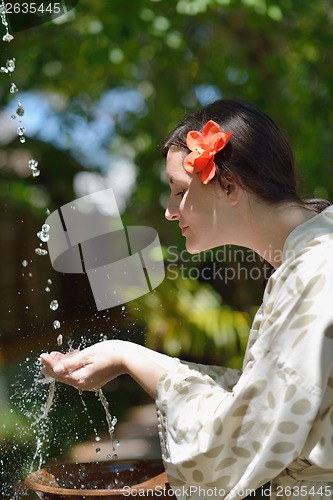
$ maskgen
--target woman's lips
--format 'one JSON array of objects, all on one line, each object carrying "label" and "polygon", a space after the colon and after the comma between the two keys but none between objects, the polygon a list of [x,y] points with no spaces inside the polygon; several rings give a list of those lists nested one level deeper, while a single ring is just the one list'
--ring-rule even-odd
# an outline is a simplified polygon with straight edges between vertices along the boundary
[{"label": "woman's lips", "polygon": [[189,226],[180,226],[182,236],[184,236],[186,231],[187,230]]}]

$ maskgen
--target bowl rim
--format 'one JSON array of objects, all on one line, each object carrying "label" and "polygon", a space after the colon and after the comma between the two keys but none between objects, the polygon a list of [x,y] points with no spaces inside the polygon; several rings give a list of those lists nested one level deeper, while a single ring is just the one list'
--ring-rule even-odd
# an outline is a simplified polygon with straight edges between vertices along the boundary
[{"label": "bowl rim", "polygon": [[[137,488],[130,487],[124,487],[113,489],[84,489],[60,488],[49,486],[45,484],[38,483],[34,478],[34,477],[44,471],[49,473],[49,470],[53,468],[69,465],[86,465],[98,464],[99,462],[72,462],[67,463],[61,463],[40,469],[29,474],[24,480],[25,485],[34,492],[51,493],[59,496],[79,496],[96,497],[106,495],[110,496],[125,495],[131,497],[131,489],[136,492]],[[164,472],[163,461],[160,459],[136,459],[134,460],[128,459],[123,460],[103,461],[100,465],[111,463],[116,464],[154,463],[160,463]],[[162,487],[166,487],[167,483],[167,477],[165,473],[165,481],[162,481],[158,484],[154,484],[154,486],[139,486],[142,493],[154,489],[158,486]]]}]

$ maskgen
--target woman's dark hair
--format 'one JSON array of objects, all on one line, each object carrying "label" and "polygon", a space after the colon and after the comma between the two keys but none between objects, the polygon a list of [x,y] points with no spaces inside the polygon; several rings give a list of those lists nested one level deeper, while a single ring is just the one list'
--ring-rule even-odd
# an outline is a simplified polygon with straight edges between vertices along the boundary
[{"label": "woman's dark hair", "polygon": [[166,137],[161,146],[161,153],[165,158],[171,146],[179,147],[189,152],[186,143],[187,133],[192,130],[201,131],[208,120],[213,120],[219,124],[224,132],[233,131],[231,139],[224,149],[215,155],[216,172],[217,178],[222,186],[222,176],[236,180],[244,189],[271,203],[291,202],[319,213],[331,204],[327,201],[318,199],[302,200],[297,193],[297,179],[295,162],[292,150],[285,136],[271,118],[254,105],[246,101],[238,99],[221,99],[210,104],[198,111],[185,117],[171,133]]}]

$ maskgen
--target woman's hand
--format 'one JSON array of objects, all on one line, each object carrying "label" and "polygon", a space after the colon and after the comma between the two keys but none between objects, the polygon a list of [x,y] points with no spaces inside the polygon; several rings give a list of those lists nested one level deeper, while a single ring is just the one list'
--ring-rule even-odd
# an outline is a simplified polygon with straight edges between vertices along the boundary
[{"label": "woman's hand", "polygon": [[63,354],[59,352],[45,353],[41,354],[40,360],[43,365],[42,373],[59,381],[83,390],[93,390],[101,387],[111,380],[122,374],[128,374],[153,397],[155,397],[157,384],[160,377],[168,371],[174,371],[176,360],[165,355],[156,352],[134,343],[120,340],[110,340],[95,344],[81,351],[76,351]]},{"label": "woman's hand", "polygon": [[81,351],[77,350],[63,354],[59,352],[54,352],[50,354],[44,353],[40,356],[40,360],[43,365],[42,373],[55,379],[82,390],[92,390],[101,387],[111,380],[126,372],[122,359],[121,341],[113,340],[96,343],[95,344]]}]

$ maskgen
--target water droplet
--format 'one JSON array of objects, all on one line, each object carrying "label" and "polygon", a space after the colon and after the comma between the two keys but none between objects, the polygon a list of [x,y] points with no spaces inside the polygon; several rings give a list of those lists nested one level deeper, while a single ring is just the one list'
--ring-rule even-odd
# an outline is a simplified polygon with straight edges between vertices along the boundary
[{"label": "water droplet", "polygon": [[11,73],[15,71],[15,58],[11,59],[10,59],[6,61],[6,68],[7,68],[10,73],[11,71]]},{"label": "water droplet", "polygon": [[96,452],[97,454],[100,453],[101,449],[100,448],[96,448]]},{"label": "water droplet", "polygon": [[11,117],[14,121],[16,119],[16,115],[11,115]]},{"label": "water droplet", "polygon": [[25,267],[29,266],[28,265],[28,261],[27,260],[23,260],[22,262],[22,266]]},{"label": "water droplet", "polygon": [[49,234],[48,234],[43,231],[39,231],[38,233],[37,231],[37,235],[39,239],[43,242],[47,242],[49,239]]},{"label": "water droplet", "polygon": [[49,287],[45,287],[45,291],[48,292],[50,292],[50,288]]},{"label": "water droplet", "polygon": [[23,136],[21,136],[19,140],[20,140],[21,143],[25,143],[26,142],[26,138]]},{"label": "water droplet", "polygon": [[17,134],[20,136],[23,136],[25,131],[25,128],[23,126],[19,126],[17,130]]},{"label": "water droplet", "polygon": [[53,323],[54,330],[55,329],[59,329],[61,325],[60,322],[61,321],[55,320]]},{"label": "water droplet", "polygon": [[60,333],[60,335],[58,335],[57,340],[57,345],[60,346],[62,345],[63,341],[63,337]]},{"label": "water droplet", "polygon": [[47,224],[43,224],[42,229],[42,230],[44,233],[48,233],[50,229],[50,226]]},{"label": "water droplet", "polygon": [[[32,176],[35,177],[39,176],[40,175],[40,171],[39,169],[36,169],[32,170]],[[20,140],[22,139],[24,138],[22,138],[19,140],[22,142],[25,142],[25,138],[24,139],[24,141]]]},{"label": "water droplet", "polygon": [[48,251],[44,249],[40,248],[36,248],[35,251],[36,254],[40,256],[44,256],[48,254]]},{"label": "water droplet", "polygon": [[50,286],[52,284],[52,280],[50,279],[48,279],[47,282]]},{"label": "water droplet", "polygon": [[13,94],[19,91],[18,90],[18,89],[15,83],[11,83],[10,89],[9,90],[11,94]]},{"label": "water droplet", "polygon": [[101,437],[97,435],[96,437],[95,435],[95,441],[97,442],[101,441]]},{"label": "water droplet", "polygon": [[59,305],[58,301],[56,300],[52,300],[50,304],[50,309],[54,311],[58,309]]},{"label": "water droplet", "polygon": [[18,101],[18,106],[16,110],[16,114],[21,117],[24,116],[25,111],[20,101]]},{"label": "water droplet", "polygon": [[9,33],[6,33],[2,38],[3,41],[6,42],[10,43],[14,38],[14,36]]},{"label": "water droplet", "polygon": [[33,170],[33,169],[37,168],[38,164],[38,161],[37,161],[33,159],[32,159],[30,160],[29,160],[28,164],[29,168]]}]

